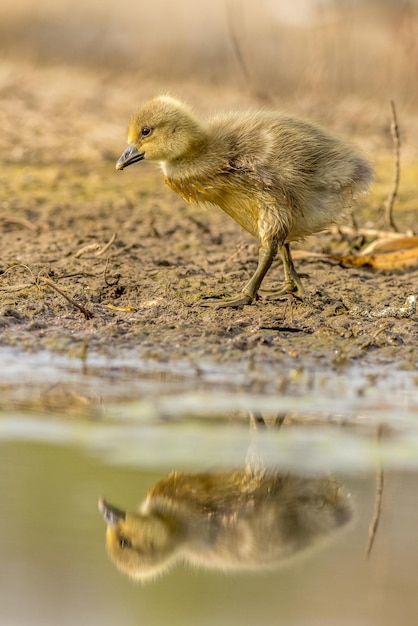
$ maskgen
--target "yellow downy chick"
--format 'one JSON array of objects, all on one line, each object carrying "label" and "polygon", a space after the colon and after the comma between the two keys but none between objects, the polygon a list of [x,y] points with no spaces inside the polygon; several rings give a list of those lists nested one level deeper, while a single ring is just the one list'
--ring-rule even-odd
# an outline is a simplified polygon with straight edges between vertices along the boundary
[{"label": "yellow downy chick", "polygon": [[353,515],[350,503],[335,481],[329,478],[316,478],[298,477],[249,466],[238,470],[200,474],[185,474],[174,471],[150,489],[138,512],[125,512],[100,499],[99,508],[107,524],[106,543],[108,554],[119,570],[136,580],[145,581],[165,572],[178,560],[208,568],[227,571],[270,568],[284,563],[325,541],[348,523]]},{"label": "yellow downy chick", "polygon": [[280,298],[291,292],[302,296],[303,290],[300,278],[294,267],[289,246],[291,242],[325,229],[331,224],[339,221],[358,193],[367,191],[373,176],[372,166],[349,145],[313,124],[278,112],[265,110],[219,114],[205,121],[199,120],[187,105],[169,96],[159,96],[147,102],[131,119],[128,134],[128,146],[115,165],[120,170],[143,159],[159,162],[165,175],[165,182],[186,201],[218,206],[260,241],[259,259],[256,271],[239,296],[215,302],[203,301],[203,305],[240,307],[257,299],[258,290],[279,249],[284,267],[284,284],[275,297]]}]

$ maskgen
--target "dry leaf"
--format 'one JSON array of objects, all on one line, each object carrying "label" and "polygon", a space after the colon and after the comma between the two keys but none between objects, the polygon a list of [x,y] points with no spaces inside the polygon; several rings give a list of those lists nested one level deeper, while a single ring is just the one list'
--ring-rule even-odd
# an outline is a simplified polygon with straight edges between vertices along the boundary
[{"label": "dry leaf", "polygon": [[110,304],[108,304],[104,305],[109,309],[114,311],[125,312],[136,312],[137,310],[138,309],[133,306],[129,305],[123,306],[117,306]]},{"label": "dry leaf", "polygon": [[393,237],[375,240],[368,246],[361,251],[361,255],[367,255],[373,252],[393,252],[399,250],[405,250],[411,248],[418,248],[418,236],[402,236],[404,237],[393,238]]},{"label": "dry leaf", "polygon": [[358,267],[368,267],[380,270],[388,270],[401,269],[411,267],[418,266],[418,246],[412,248],[402,249],[390,252],[378,252],[374,254],[363,254],[343,256],[329,255],[327,258],[346,264]]}]

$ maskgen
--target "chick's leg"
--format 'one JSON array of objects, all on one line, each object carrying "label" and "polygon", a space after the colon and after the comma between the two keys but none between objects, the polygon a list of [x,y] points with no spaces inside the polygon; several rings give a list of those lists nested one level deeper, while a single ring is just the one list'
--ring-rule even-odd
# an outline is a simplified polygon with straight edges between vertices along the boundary
[{"label": "chick's leg", "polygon": [[277,253],[277,242],[272,242],[261,246],[259,250],[259,258],[256,270],[249,282],[243,287],[242,293],[247,295],[254,299],[256,296],[259,288]]},{"label": "chick's leg", "polygon": [[227,298],[219,301],[209,300],[198,303],[202,306],[210,306],[216,308],[235,307],[239,307],[250,304],[256,298],[258,290],[277,253],[277,241],[272,241],[267,243],[263,243],[259,250],[259,258],[257,267],[254,274],[250,280],[244,287],[241,294],[232,298]]},{"label": "chick's leg", "polygon": [[284,282],[282,287],[277,290],[271,291],[265,297],[269,300],[280,299],[289,295],[290,293],[301,297],[304,293],[304,289],[299,275],[296,271],[291,254],[289,242],[279,246],[280,252],[282,259],[284,271]]}]

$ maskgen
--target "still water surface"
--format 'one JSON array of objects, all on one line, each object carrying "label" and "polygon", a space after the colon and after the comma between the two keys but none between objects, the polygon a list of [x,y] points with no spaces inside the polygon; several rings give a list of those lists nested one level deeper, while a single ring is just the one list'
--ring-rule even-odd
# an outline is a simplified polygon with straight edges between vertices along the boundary
[{"label": "still water surface", "polygon": [[[102,495],[119,507],[133,512],[151,487],[168,476],[166,464],[157,434],[154,448],[155,464],[143,466],[139,457],[135,466],[106,462],[106,454],[61,442],[47,444],[6,440],[0,446],[0,578],[2,623],[11,625],[102,624],[219,624],[360,625],[416,625],[418,614],[418,546],[416,536],[418,521],[417,477],[414,471],[405,472],[392,467],[386,472],[380,523],[371,556],[365,556],[369,524],[373,516],[376,482],[368,463],[350,472],[332,474],[354,509],[352,522],[306,555],[279,567],[246,569],[224,572],[180,562],[154,580],[143,583],[133,582],[115,568],[105,552],[105,524],[97,508],[98,497]],[[194,472],[206,472],[217,468],[215,449],[206,452],[200,467],[195,465]],[[301,475],[306,482],[317,476],[313,471]],[[172,469],[190,472],[179,465]]]},{"label": "still water surface", "polygon": [[[305,385],[301,391],[270,395],[211,391],[208,387],[190,393],[165,385],[166,395],[128,394],[129,404],[113,397],[102,403],[100,412],[74,413],[41,409],[25,410],[8,389],[0,409],[0,623],[9,626],[94,624],[107,625],[194,625],[385,626],[418,624],[418,497],[417,493],[418,443],[416,382],[400,373],[396,387],[393,377],[379,388],[379,382],[363,393],[342,393],[351,383],[337,376],[321,385]],[[116,508],[104,513],[113,530],[120,521],[129,544],[106,551],[106,523],[97,506],[101,497]],[[143,583],[127,577],[130,545],[140,536],[132,572],[151,562],[152,577]],[[370,524],[375,513],[379,471],[384,480],[379,523],[370,557],[366,556]],[[304,418],[296,416],[278,428],[273,426],[274,408],[305,411]],[[249,413],[259,407],[270,421],[267,428],[250,429]],[[139,536],[127,524],[152,489],[147,503],[142,507]],[[80,390],[80,373],[75,366],[66,376],[66,383]],[[11,366],[5,375],[20,399],[27,382],[19,389]],[[81,378],[91,391],[104,376],[93,376]],[[363,384],[358,375],[351,378],[352,388]],[[57,366],[52,384],[62,383]],[[377,438],[377,426],[382,420],[387,425]],[[169,542],[169,558],[163,550]],[[336,411],[328,413],[335,400]]]}]

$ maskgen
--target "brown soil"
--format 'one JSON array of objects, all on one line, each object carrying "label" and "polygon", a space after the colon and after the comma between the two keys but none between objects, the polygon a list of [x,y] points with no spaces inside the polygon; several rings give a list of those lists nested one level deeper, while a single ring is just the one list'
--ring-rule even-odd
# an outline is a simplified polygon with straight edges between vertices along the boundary
[{"label": "brown soil", "polygon": [[[92,351],[112,356],[128,353],[156,362],[188,360],[194,363],[245,361],[266,371],[279,364],[313,369],[340,366],[357,360],[374,364],[393,363],[394,368],[415,368],[418,364],[418,330],[416,313],[405,317],[379,316],[385,307],[402,307],[407,297],[418,292],[418,268],[386,273],[343,267],[322,259],[296,260],[298,270],[310,276],[304,281],[307,293],[303,302],[269,302],[262,300],[241,310],[225,309],[216,310],[195,306],[201,298],[237,293],[256,267],[257,243],[217,208],[203,209],[187,206],[164,185],[160,171],[147,164],[135,165],[122,173],[114,171],[114,163],[125,144],[125,127],[130,114],[140,100],[154,92],[152,83],[127,94],[128,80],[87,75],[60,69],[5,65],[0,76],[2,107],[0,224],[2,231],[0,266],[0,343],[28,350],[45,349],[79,355]],[[388,130],[367,120],[368,130],[356,127],[357,140],[366,149],[378,146],[377,185],[358,212],[357,221],[364,226],[383,227],[383,214],[379,207],[391,184],[392,159]],[[404,165],[406,173],[395,216],[402,230],[414,227],[416,155],[410,153]],[[313,237],[295,247],[306,250],[347,253],[365,243],[361,236],[348,239],[335,232]],[[239,93],[198,93],[186,85],[177,90],[209,109],[218,106],[221,95],[227,105],[239,101]],[[93,314],[90,320],[41,278],[46,276],[62,291]],[[266,285],[275,286],[282,280],[279,261],[267,276]],[[347,133],[354,131],[347,122]]]}]

